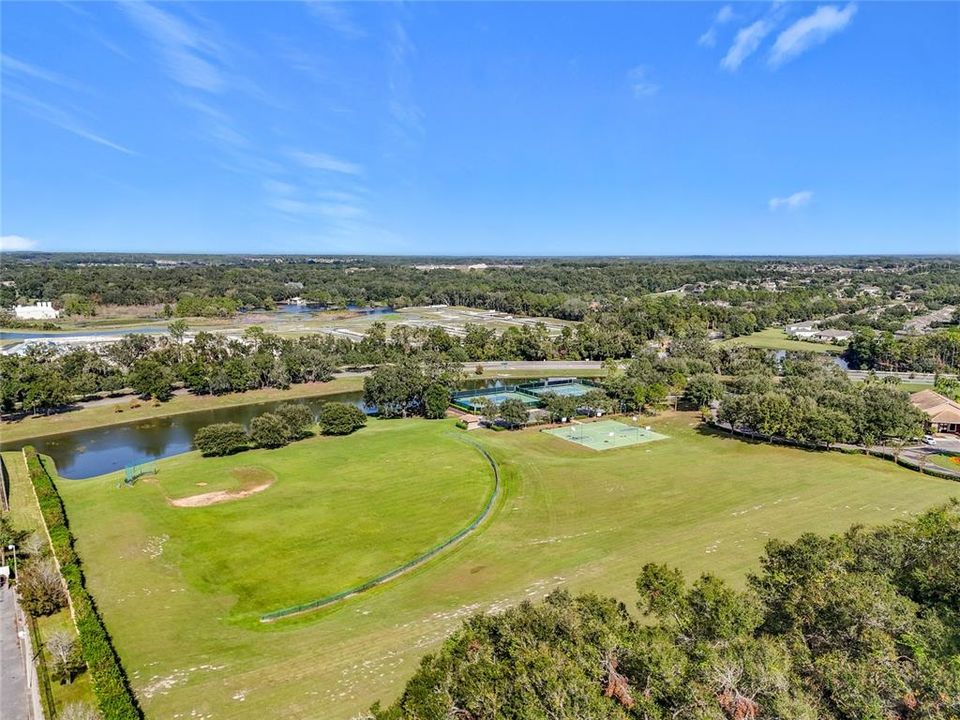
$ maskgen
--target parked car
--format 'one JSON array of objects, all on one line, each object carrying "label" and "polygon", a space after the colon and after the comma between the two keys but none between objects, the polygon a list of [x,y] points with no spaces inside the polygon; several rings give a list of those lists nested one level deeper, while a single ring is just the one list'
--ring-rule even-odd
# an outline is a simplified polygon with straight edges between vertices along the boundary
[{"label": "parked car", "polygon": [[936,438],[928,434],[923,436],[923,443],[929,445],[936,445]]}]

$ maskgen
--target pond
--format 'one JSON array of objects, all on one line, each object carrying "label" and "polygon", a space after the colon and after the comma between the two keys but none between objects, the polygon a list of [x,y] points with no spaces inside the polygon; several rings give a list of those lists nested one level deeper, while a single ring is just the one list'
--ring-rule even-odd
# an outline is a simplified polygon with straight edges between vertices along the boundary
[{"label": "pond", "polygon": [[[71,479],[82,479],[120,470],[129,465],[142,463],[186,452],[192,449],[192,439],[197,430],[212,423],[235,422],[247,426],[255,416],[271,411],[284,402],[304,403],[316,413],[322,404],[328,402],[349,402],[368,412],[374,410],[364,405],[360,392],[350,392],[284,401],[265,402],[193,412],[111,426],[75,431],[2,445],[2,450],[16,450],[31,443],[40,453],[49,455],[55,460],[60,476]],[[503,381],[494,381],[474,378],[466,381],[465,386],[469,388],[502,385]]]}]

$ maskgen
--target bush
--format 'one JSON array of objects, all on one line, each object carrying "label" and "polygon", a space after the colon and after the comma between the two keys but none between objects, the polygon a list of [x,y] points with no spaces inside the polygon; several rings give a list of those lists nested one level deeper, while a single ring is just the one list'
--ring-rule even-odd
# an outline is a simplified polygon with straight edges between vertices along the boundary
[{"label": "bush", "polygon": [[356,406],[349,404],[329,402],[321,407],[318,420],[323,435],[347,435],[365,426],[367,419],[366,415]]},{"label": "bush", "polygon": [[278,415],[271,413],[265,413],[252,420],[250,428],[250,438],[257,447],[264,448],[277,448],[286,445],[289,441],[287,424]]},{"label": "bush", "polygon": [[45,644],[48,653],[51,659],[51,675],[62,684],[71,683],[76,675],[83,671],[84,665],[79,646],[74,635],[65,631],[56,631],[50,635]]},{"label": "bush", "polygon": [[17,586],[20,597],[20,602],[25,611],[35,617],[51,615],[58,611],[66,605],[67,600],[63,582],[55,564],[52,560],[35,560],[25,564],[18,576]]},{"label": "bush", "polygon": [[274,413],[284,422],[287,428],[288,439],[293,440],[300,439],[309,435],[309,428],[315,423],[312,411],[306,405],[302,404],[287,403],[279,406]]},{"label": "bush", "polygon": [[100,720],[100,715],[89,704],[78,702],[66,704],[60,711],[57,716],[58,720]]},{"label": "bush", "polygon": [[217,423],[202,428],[194,435],[194,443],[204,456],[222,456],[232,454],[244,449],[249,445],[249,439],[243,427],[236,423]]}]

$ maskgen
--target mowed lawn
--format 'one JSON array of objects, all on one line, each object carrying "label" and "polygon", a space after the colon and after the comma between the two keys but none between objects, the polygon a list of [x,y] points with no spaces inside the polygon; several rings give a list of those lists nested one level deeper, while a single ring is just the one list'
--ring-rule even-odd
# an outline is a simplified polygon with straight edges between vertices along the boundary
[{"label": "mowed lawn", "polygon": [[726,345],[742,345],[748,347],[767,349],[777,349],[835,354],[843,353],[844,347],[831,344],[791,339],[781,328],[768,328],[749,335],[724,340],[721,344]]},{"label": "mowed lawn", "polygon": [[[422,423],[410,426],[400,442],[394,427],[377,421],[350,437],[305,439],[278,450],[256,450],[218,458],[202,458],[196,451],[158,462],[158,475],[142,479],[134,488],[116,488],[120,473],[86,481],[61,481],[60,487],[71,508],[71,522],[82,523],[85,514],[104,523],[100,534],[124,568],[122,559],[144,553],[178,569],[187,587],[214,596],[235,598],[226,620],[256,624],[263,613],[320,598],[355,586],[410,560],[464,528],[480,511],[493,488],[491,468],[476,449],[460,441],[447,425]],[[217,492],[254,491],[250,495],[200,507],[174,507],[169,501]]]},{"label": "mowed lawn", "polygon": [[[278,479],[267,492],[227,505],[195,511],[168,507],[165,497],[192,492],[191,483],[230,484],[223,474],[198,470],[208,463],[190,455],[162,463],[158,482],[117,490],[112,479],[59,482],[91,586],[148,717],[263,718],[350,718],[378,698],[391,699],[423,656],[470,614],[540,597],[558,586],[614,594],[634,607],[634,580],[645,562],[660,561],[681,567],[690,578],[709,570],[741,586],[769,538],[794,538],[803,531],[836,532],[856,523],[874,524],[904,518],[960,493],[960,484],[911,472],[879,459],[755,444],[700,430],[692,413],[645,421],[670,439],[599,453],[538,431],[469,433],[500,462],[505,487],[493,517],[476,533],[423,566],[379,588],[317,612],[270,625],[250,622],[249,610],[283,599],[308,600],[342,572],[345,585],[371,567],[370,554],[385,562],[384,548],[396,547],[395,531],[409,512],[398,507],[380,527],[359,521],[366,502],[377,502],[376,493],[357,488],[355,503],[331,506],[322,487],[344,462],[358,464],[351,481],[389,489],[399,482],[415,497],[424,482],[429,487],[445,453],[457,455],[456,469],[473,488],[457,504],[449,500],[454,490],[445,483],[426,493],[445,533],[460,526],[484,503],[484,465],[476,450],[451,439],[452,421],[381,421],[349,438],[320,439],[270,453],[260,452],[210,464],[249,462],[271,469]],[[332,553],[320,541],[329,525],[349,529],[361,522],[364,541],[343,543]],[[316,516],[316,556],[301,525]]]}]

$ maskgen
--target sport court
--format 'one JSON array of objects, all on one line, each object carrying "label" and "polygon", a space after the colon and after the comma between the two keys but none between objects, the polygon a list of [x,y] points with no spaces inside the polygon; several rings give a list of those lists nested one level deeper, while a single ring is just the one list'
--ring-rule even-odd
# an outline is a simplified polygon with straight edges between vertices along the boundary
[{"label": "sport court", "polygon": [[535,385],[530,383],[519,386],[522,392],[534,394],[540,397],[551,393],[560,396],[571,396],[575,397],[584,395],[598,388],[578,381],[551,384],[547,383]]},{"label": "sport court", "polygon": [[669,439],[669,436],[648,430],[642,427],[630,425],[611,420],[606,420],[590,423],[574,423],[570,425],[543,431],[551,435],[598,451],[612,449],[661,440]]},{"label": "sport court", "polygon": [[454,399],[455,404],[472,412],[478,411],[482,406],[481,404],[484,399],[499,405],[507,400],[519,400],[529,407],[536,406],[539,402],[536,397],[512,390],[504,390],[499,392],[486,392]]}]

